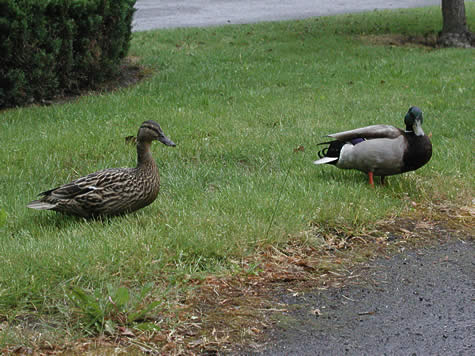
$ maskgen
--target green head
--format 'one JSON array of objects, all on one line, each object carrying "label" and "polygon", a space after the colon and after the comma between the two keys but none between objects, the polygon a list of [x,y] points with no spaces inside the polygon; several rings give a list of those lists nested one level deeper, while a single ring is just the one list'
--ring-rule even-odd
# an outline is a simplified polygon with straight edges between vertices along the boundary
[{"label": "green head", "polygon": [[424,134],[422,127],[423,117],[422,112],[418,107],[414,106],[410,107],[406,115],[404,120],[406,127],[406,131],[413,132],[417,136],[423,136]]}]

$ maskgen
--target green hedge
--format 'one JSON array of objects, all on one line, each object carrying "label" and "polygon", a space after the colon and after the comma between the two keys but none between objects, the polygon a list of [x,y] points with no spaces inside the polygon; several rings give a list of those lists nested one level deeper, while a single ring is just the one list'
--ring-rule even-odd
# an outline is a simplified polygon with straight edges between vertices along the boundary
[{"label": "green hedge", "polygon": [[50,98],[67,93],[76,92],[80,89],[93,87],[116,73],[122,60],[128,51],[135,0],[0,0],[0,107],[14,106]]}]

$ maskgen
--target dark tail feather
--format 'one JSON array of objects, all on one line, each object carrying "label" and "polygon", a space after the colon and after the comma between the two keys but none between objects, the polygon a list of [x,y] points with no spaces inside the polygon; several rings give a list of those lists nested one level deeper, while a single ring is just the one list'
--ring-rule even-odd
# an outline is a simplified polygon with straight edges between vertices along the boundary
[{"label": "dark tail feather", "polygon": [[327,145],[329,146],[317,152],[320,159],[314,162],[316,164],[336,164],[339,159],[341,151],[344,145],[351,144],[355,145],[366,140],[362,138],[356,138],[348,142],[336,140],[332,141],[319,143],[318,145]]},{"label": "dark tail feather", "polygon": [[[341,142],[339,141],[326,141],[328,142],[323,142],[316,144],[319,145],[330,145],[317,152],[319,158],[330,157],[339,157],[339,154],[335,155],[329,155],[328,153],[332,146],[333,145],[336,143]],[[330,152],[331,154],[331,151]]]},{"label": "dark tail feather", "polygon": [[327,156],[328,148],[329,147],[325,147],[325,148],[317,152],[319,158],[322,158]]},{"label": "dark tail feather", "polygon": [[345,144],[348,144],[346,142],[342,141],[334,141],[329,143],[331,144],[329,145],[326,153],[326,157],[337,157],[337,159],[340,155],[341,150]]},{"label": "dark tail feather", "polygon": [[324,148],[317,153],[320,160],[313,162],[316,164],[321,164],[325,163],[330,164],[336,164],[338,160],[342,148],[347,142],[337,141],[332,141],[320,143],[317,145],[327,145],[329,146]]}]

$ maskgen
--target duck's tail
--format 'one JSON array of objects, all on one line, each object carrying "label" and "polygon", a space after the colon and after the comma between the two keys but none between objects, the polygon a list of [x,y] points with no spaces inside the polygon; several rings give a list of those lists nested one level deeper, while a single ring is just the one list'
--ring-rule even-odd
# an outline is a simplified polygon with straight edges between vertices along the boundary
[{"label": "duck's tail", "polygon": [[50,210],[56,207],[56,204],[51,204],[40,200],[36,200],[31,202],[27,205],[28,208],[40,210]]},{"label": "duck's tail", "polygon": [[338,157],[324,157],[322,158],[317,160],[313,162],[313,163],[317,165],[320,164],[331,164],[332,162],[336,163],[335,161],[339,160],[338,159]]},{"label": "duck's tail", "polygon": [[313,162],[315,164],[336,164],[339,158],[340,152],[342,148],[346,143],[342,141],[328,141],[330,142],[319,143],[319,145],[330,145],[321,150],[317,152],[319,159]]}]

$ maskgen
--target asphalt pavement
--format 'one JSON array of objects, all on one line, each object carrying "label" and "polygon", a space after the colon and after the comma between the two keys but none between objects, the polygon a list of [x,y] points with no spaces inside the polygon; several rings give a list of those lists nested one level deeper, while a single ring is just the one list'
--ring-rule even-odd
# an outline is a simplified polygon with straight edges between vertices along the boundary
[{"label": "asphalt pavement", "polygon": [[282,294],[276,296],[281,309],[284,302],[289,312],[278,316],[278,321],[267,335],[267,341],[259,351],[250,349],[240,355],[280,356],[289,355],[309,356],[378,355],[417,355],[471,356],[475,354],[475,241],[452,240],[446,243],[421,249],[407,251],[390,259],[382,258],[354,274],[362,277],[351,281],[341,288],[308,291],[296,294],[283,289]]},{"label": "asphalt pavement", "polygon": [[218,26],[219,25],[253,23],[264,21],[273,21],[299,19],[336,14],[358,12],[379,9],[390,9],[419,7],[433,5],[440,5],[441,0],[137,0],[136,5],[137,10],[134,17],[133,26],[133,31],[142,31],[161,28]]}]

